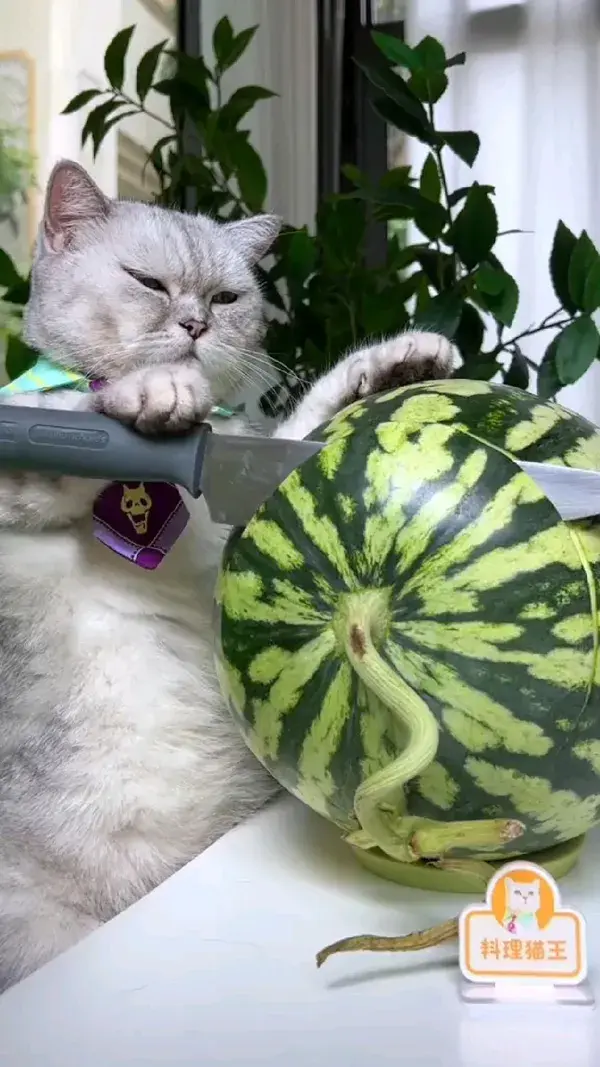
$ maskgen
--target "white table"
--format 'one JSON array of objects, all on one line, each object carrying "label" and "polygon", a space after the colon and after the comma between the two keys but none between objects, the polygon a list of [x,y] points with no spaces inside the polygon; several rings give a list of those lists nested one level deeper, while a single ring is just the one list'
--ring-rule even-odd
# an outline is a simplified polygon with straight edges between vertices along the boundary
[{"label": "white table", "polygon": [[[381,1063],[414,1067],[597,1067],[600,1062],[600,1011],[577,1007],[518,1007],[466,1005],[459,1000],[453,945],[412,956],[357,954],[334,957],[317,971],[314,952],[338,937],[361,932],[398,934],[452,916],[466,898],[403,889],[363,872],[341,844],[336,831],[287,798],[227,836],[152,894],[69,952],[0,997],[0,1063],[12,1067],[169,1067],[227,1065],[271,1067],[372,1067]],[[562,883],[564,902],[582,908],[589,921],[591,980],[600,1002],[600,834],[589,840],[581,867]]]}]

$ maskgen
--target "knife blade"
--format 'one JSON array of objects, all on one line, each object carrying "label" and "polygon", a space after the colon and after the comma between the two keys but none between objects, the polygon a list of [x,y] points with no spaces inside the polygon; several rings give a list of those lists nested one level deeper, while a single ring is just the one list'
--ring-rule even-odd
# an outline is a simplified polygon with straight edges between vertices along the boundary
[{"label": "knife blade", "polygon": [[234,526],[245,525],[255,513],[259,507],[294,470],[323,447],[323,442],[277,438],[249,437],[213,433],[208,436],[200,480],[200,486],[213,521]]},{"label": "knife blade", "polygon": [[565,521],[576,521],[600,515],[600,471],[529,461],[516,460],[518,466],[530,477],[534,480]]},{"label": "knife blade", "polygon": [[[246,524],[258,508],[293,471],[323,447],[323,442],[280,438],[248,437],[213,432],[209,424],[202,424],[189,433],[152,438],[144,436],[112,419],[97,413],[0,405],[0,470],[36,472],[49,475],[70,475],[105,481],[166,481],[185,489],[194,497],[204,495],[213,522],[234,526]],[[517,460],[517,465],[536,482],[564,520],[575,521],[600,515],[600,472],[551,464]]]}]

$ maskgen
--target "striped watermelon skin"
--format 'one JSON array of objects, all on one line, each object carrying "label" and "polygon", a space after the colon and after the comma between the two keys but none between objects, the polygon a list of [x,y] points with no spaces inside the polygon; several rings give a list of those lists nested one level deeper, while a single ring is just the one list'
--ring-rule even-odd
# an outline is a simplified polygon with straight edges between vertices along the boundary
[{"label": "striped watermelon skin", "polygon": [[[372,590],[377,608],[375,642],[381,659],[423,699],[440,726],[436,758],[392,800],[405,815],[446,824],[458,820],[515,819],[526,827],[517,841],[496,845],[494,857],[528,854],[580,836],[600,819],[600,709],[597,590],[600,573],[600,523],[566,523],[511,457],[600,469],[600,433],[583,418],[510,387],[455,380],[406,387],[354,404],[312,435],[327,442],[325,449],[292,474],[243,530],[234,532],[225,551],[217,592],[218,617],[217,666],[222,688],[250,749],[285,789],[348,832],[359,829],[353,800],[358,786],[404,751],[407,735],[398,717],[361,682],[350,664],[336,622],[350,597]],[[456,857],[478,855],[482,850],[456,847]]]}]

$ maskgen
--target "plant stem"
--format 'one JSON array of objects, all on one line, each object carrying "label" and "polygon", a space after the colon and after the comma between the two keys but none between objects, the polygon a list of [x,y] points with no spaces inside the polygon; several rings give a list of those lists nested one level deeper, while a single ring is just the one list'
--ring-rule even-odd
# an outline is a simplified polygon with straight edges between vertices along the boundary
[{"label": "plant stem", "polygon": [[[450,200],[449,188],[443,163],[441,146],[433,146],[432,151],[435,158],[442,187],[449,223],[451,226],[453,221]],[[453,285],[457,284],[458,264],[458,260],[455,252],[452,253],[453,271]],[[427,106],[428,115],[431,126],[434,128],[434,110],[433,105],[430,101]],[[442,269],[440,266],[440,289],[442,286]],[[441,254],[441,248],[438,240],[436,244]]]},{"label": "plant stem", "polygon": [[127,104],[136,108],[139,112],[144,114],[149,118],[161,124],[171,131],[176,135],[176,129],[175,125],[156,113],[150,110],[143,104],[137,101],[121,90],[117,93],[112,94],[114,98],[120,97]]},{"label": "plant stem", "polygon": [[[557,315],[561,313],[562,309],[557,309],[545,318],[539,326],[529,328],[503,342],[498,344],[488,355],[495,358],[500,353],[519,341],[524,338],[536,335],[549,329],[560,329],[573,321],[572,316],[557,322],[549,321]],[[534,364],[538,370],[537,365]]]}]

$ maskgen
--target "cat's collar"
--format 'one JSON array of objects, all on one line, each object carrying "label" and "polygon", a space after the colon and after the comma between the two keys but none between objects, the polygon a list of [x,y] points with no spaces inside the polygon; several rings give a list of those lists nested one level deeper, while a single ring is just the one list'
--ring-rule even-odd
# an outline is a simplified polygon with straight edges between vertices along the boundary
[{"label": "cat's collar", "polygon": [[[90,380],[84,375],[78,372],[69,370],[54,362],[49,355],[40,355],[33,366],[14,379],[2,389],[5,394],[49,391],[61,388],[70,388],[82,391],[88,391],[91,387]],[[220,402],[211,407],[210,415],[219,418],[230,418],[242,411],[243,405],[234,408]]]}]

